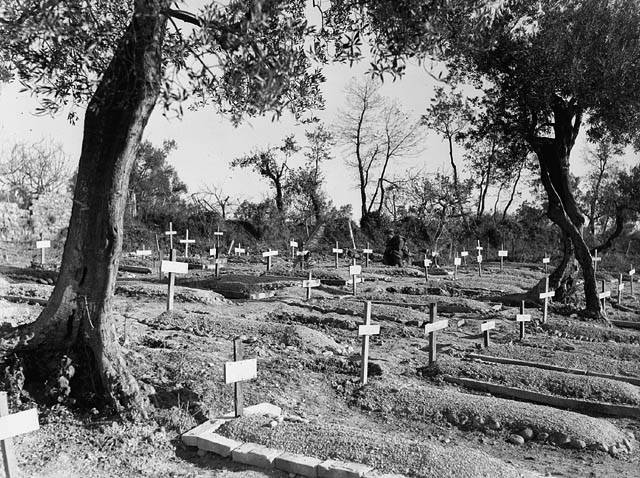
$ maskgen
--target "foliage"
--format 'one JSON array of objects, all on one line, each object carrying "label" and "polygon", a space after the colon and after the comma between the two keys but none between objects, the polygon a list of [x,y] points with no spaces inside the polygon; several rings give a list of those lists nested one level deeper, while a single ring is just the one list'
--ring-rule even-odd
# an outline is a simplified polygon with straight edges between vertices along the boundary
[{"label": "foliage", "polygon": [[28,208],[40,196],[49,193],[63,193],[67,191],[71,175],[68,158],[60,144],[44,139],[35,143],[18,142],[13,145],[0,164],[0,182],[21,207]]}]

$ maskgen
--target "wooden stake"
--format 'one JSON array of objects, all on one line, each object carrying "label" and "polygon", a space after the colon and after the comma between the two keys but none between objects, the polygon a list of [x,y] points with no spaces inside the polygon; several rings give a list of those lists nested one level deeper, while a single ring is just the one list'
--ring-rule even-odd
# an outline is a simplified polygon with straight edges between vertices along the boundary
[{"label": "wooden stake", "polygon": [[195,240],[191,239],[190,241],[189,236],[189,231],[187,228],[185,239],[179,241],[180,243],[185,245],[185,258],[188,258],[188,250],[189,244],[194,244],[195,242]]},{"label": "wooden stake", "polygon": [[623,279],[623,274],[621,273],[620,272],[619,276],[617,288],[617,299],[618,305],[621,305],[622,301],[622,292],[624,288]]},{"label": "wooden stake", "polygon": [[[167,303],[167,311],[173,310],[174,302],[175,278],[175,273],[170,271],[168,275],[169,277]],[[170,254],[170,262],[176,262],[177,256],[177,252],[175,249],[171,249]]]},{"label": "wooden stake", "polygon": [[352,264],[349,269],[349,275],[350,275],[352,279],[353,291],[352,289],[353,296],[357,296],[357,287],[358,277],[361,273],[361,267],[356,264],[356,259],[354,258]]},{"label": "wooden stake", "polygon": [[363,253],[365,257],[365,268],[368,268],[369,266],[369,257],[373,252],[374,251],[370,248],[370,244],[368,242],[367,244],[367,248],[363,250]]},{"label": "wooden stake", "polygon": [[336,241],[336,246],[332,251],[335,255],[335,268],[338,269],[339,267],[339,254],[343,253],[343,249],[340,249],[339,246],[338,241]]},{"label": "wooden stake", "polygon": [[368,367],[369,345],[369,339],[370,335],[376,335],[380,333],[380,326],[371,324],[371,301],[365,301],[364,320],[364,325],[359,326],[359,336],[363,337],[361,359],[362,357],[361,370],[361,375],[360,377],[361,385],[366,385],[368,378]]},{"label": "wooden stake", "polygon": [[169,230],[167,231],[165,231],[165,235],[167,235],[169,236],[170,244],[170,250],[174,249],[173,248],[173,235],[177,234],[177,231],[174,231],[172,228],[172,222],[170,222],[169,225]]},{"label": "wooden stake", "polygon": [[[234,402],[235,416],[240,418],[243,414],[243,402],[244,402],[243,398],[242,381],[238,381],[234,383]],[[234,338],[233,345],[234,357],[234,361],[237,362],[243,360],[243,344],[241,338]]]},{"label": "wooden stake", "polygon": [[531,314],[525,314],[525,302],[523,299],[520,306],[520,314],[516,314],[516,320],[519,324],[520,332],[520,340],[523,340],[525,337],[525,323],[531,321]]},{"label": "wooden stake", "polygon": [[[3,461],[6,478],[16,478],[18,473],[18,468],[12,441],[10,437],[8,439],[0,441],[0,448],[2,452]],[[7,398],[7,392],[0,392],[0,417],[9,415],[8,401]]]},{"label": "wooden stake", "polygon": [[539,297],[540,299],[544,299],[543,314],[543,318],[541,322],[546,323],[548,315],[548,300],[555,296],[555,291],[549,291],[549,278],[548,275],[545,279],[545,292],[540,294]]},{"label": "wooden stake", "polygon": [[449,325],[447,320],[436,321],[437,313],[437,303],[429,303],[429,311],[430,323],[425,325],[425,334],[429,334],[429,363],[430,365],[436,361],[437,340],[436,339],[435,332],[445,328]]},{"label": "wooden stake", "polygon": [[496,324],[495,321],[491,320],[492,321],[487,321],[481,324],[480,329],[481,333],[483,336],[483,344],[484,348],[488,348],[490,345],[490,330],[495,328]]},{"label": "wooden stake", "polygon": [[429,279],[429,266],[431,265],[432,261],[429,259],[428,258],[427,254],[425,251],[424,260],[424,264],[425,278],[428,283]]},{"label": "wooden stake", "polygon": [[628,273],[630,281],[630,293],[633,298],[633,285],[635,272],[636,272],[632,265]]}]

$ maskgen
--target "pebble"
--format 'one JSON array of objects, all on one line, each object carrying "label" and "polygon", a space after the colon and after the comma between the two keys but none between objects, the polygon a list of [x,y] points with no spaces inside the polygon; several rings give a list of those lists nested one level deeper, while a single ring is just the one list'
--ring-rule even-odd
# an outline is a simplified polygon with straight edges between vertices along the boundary
[{"label": "pebble", "polygon": [[532,429],[528,427],[520,431],[519,435],[526,440],[530,440],[533,438],[534,434]]},{"label": "pebble", "polygon": [[545,432],[540,432],[542,433],[538,433],[537,438],[539,441],[544,442],[549,438],[549,434]]},{"label": "pebble", "polygon": [[273,428],[277,427],[279,423],[277,420],[273,420],[269,423],[272,428]]},{"label": "pebble", "polygon": [[499,421],[492,417],[489,417],[487,421],[487,427],[493,430],[499,430],[501,427],[501,425]]},{"label": "pebble", "polygon": [[582,440],[573,438],[575,439],[573,439],[571,440],[570,445],[572,448],[579,449],[581,450],[586,448],[586,442]]},{"label": "pebble", "polygon": [[521,445],[525,443],[525,440],[521,435],[513,434],[509,436],[509,442],[516,445]]}]

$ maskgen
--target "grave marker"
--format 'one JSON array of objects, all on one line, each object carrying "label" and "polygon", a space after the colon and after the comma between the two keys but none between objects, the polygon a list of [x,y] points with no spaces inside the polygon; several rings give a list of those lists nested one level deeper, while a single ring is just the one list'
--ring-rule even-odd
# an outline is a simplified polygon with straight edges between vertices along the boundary
[{"label": "grave marker", "polygon": [[486,322],[481,323],[480,328],[481,333],[483,337],[483,344],[484,348],[488,348],[490,344],[490,330],[495,329],[496,324],[494,319]]},{"label": "grave marker", "polygon": [[242,382],[253,379],[257,377],[257,359],[251,359],[243,360],[243,346],[242,339],[238,337],[233,340],[234,361],[224,363],[224,379],[226,384],[234,384],[234,401],[235,417],[241,417],[243,414],[243,397]]},{"label": "grave marker", "polygon": [[[301,251],[297,251],[296,254],[297,257],[300,257],[300,269],[303,270],[305,265],[305,259],[309,252],[308,250],[303,250]],[[295,269],[295,265],[294,263],[294,267]]]},{"label": "grave marker", "polygon": [[221,267],[227,264],[227,259],[225,258],[216,257],[214,260],[214,265],[215,277],[219,279],[220,270],[219,272],[220,267]]},{"label": "grave marker", "polygon": [[458,268],[461,264],[462,261],[461,258],[456,256],[454,259],[454,280],[457,280]]},{"label": "grave marker", "polygon": [[546,255],[548,254],[545,251],[545,255],[543,257],[542,262],[544,266],[545,270],[545,274],[548,274],[548,266],[550,263],[550,257]]},{"label": "grave marker", "polygon": [[312,274],[313,273],[309,272],[308,279],[302,281],[302,287],[307,289],[306,294],[306,298],[308,301],[311,297],[311,292],[312,288],[321,286],[321,282],[320,279],[312,279]]},{"label": "grave marker", "polygon": [[476,258],[477,260],[479,277],[483,276],[482,275],[482,266],[483,256],[480,254],[478,254]]},{"label": "grave marker", "polygon": [[167,311],[173,311],[175,282],[175,274],[188,274],[188,263],[180,262],[176,262],[177,255],[177,251],[173,248],[170,253],[170,260],[168,261],[163,260],[161,263],[161,272],[168,273],[169,276],[167,302]]},{"label": "grave marker", "polygon": [[470,253],[466,250],[464,250],[460,252],[460,257],[463,258],[465,267],[466,268],[468,267],[467,262],[467,258],[469,254]]},{"label": "grave marker", "polygon": [[525,337],[525,326],[526,322],[531,322],[531,314],[525,314],[525,301],[522,301],[520,307],[520,313],[516,315],[516,322],[519,323],[520,340],[523,340]]},{"label": "grave marker", "polygon": [[169,225],[169,230],[167,231],[165,231],[165,235],[167,235],[169,236],[170,244],[170,250],[173,250],[173,235],[177,235],[177,231],[174,231],[172,228],[172,222],[170,222]]},{"label": "grave marker", "polygon": [[549,291],[549,277],[545,277],[545,292],[539,294],[539,298],[544,300],[543,317],[542,323],[546,323],[547,319],[548,311],[548,300],[555,296],[555,291]]},{"label": "grave marker", "polygon": [[278,255],[278,251],[273,251],[269,248],[268,251],[262,253],[262,257],[266,257],[267,259],[267,271],[268,273],[271,269],[272,261],[272,257]]},{"label": "grave marker", "polygon": [[217,247],[214,247],[209,249],[209,256],[212,257],[217,257]]},{"label": "grave marker", "polygon": [[4,469],[4,474],[6,478],[17,478],[19,471],[17,465],[12,439],[15,436],[35,431],[39,429],[38,414],[36,407],[31,409],[13,414],[9,413],[7,396],[7,392],[0,392],[0,447],[2,454]]},{"label": "grave marker", "polygon": [[603,310],[606,316],[606,299],[611,297],[611,291],[607,291],[605,287],[605,280],[601,280],[601,291],[598,295],[598,299],[601,301],[601,305]]},{"label": "grave marker", "polygon": [[36,248],[41,250],[41,265],[44,265],[45,261],[45,249],[51,247],[51,242],[48,240],[38,240],[40,241],[36,241]]},{"label": "grave marker", "polygon": [[504,245],[501,246],[503,247],[499,250],[498,251],[498,256],[500,259],[500,269],[501,273],[503,270],[503,265],[505,256],[506,257],[508,257],[508,251],[504,249]]},{"label": "grave marker", "polygon": [[429,335],[429,364],[436,362],[436,356],[437,342],[435,333],[438,331],[448,327],[448,320],[444,320],[436,321],[437,313],[437,303],[430,303],[429,306],[430,323],[424,325],[424,333]]},{"label": "grave marker", "polygon": [[617,297],[618,304],[619,306],[622,302],[622,291],[624,290],[623,275],[621,272],[619,275],[617,287]]},{"label": "grave marker", "polygon": [[594,268],[594,276],[597,272],[597,268],[598,262],[600,262],[602,258],[598,256],[598,251],[599,250],[595,249],[594,256],[592,257],[592,261]]},{"label": "grave marker", "polygon": [[357,296],[357,283],[362,281],[362,279],[357,277],[357,276],[361,275],[362,271],[360,265],[356,265],[356,260],[354,257],[353,263],[349,268],[349,274],[352,279],[351,279],[353,287],[353,296]]},{"label": "grave marker", "polygon": [[369,266],[369,261],[370,257],[369,257],[373,252],[373,251],[370,247],[369,243],[367,243],[367,248],[362,250],[363,255],[364,253],[365,259],[365,268],[368,268]]},{"label": "grave marker", "polygon": [[634,276],[636,272],[634,268],[632,266],[628,273],[630,281],[630,293],[633,297],[633,276]]},{"label": "grave marker", "polygon": [[234,248],[234,252],[236,256],[239,256],[243,254],[246,254],[246,249],[244,248],[242,248],[240,243],[238,243],[238,247]]},{"label": "grave marker", "polygon": [[146,248],[145,250],[143,245],[143,249],[137,250],[135,251],[135,255],[139,257],[145,257],[150,256],[152,255],[152,251],[147,249]]},{"label": "grave marker", "polygon": [[291,249],[291,254],[292,260],[295,256],[295,249],[299,248],[298,247],[298,242],[290,239],[289,246]]},{"label": "grave marker", "polygon": [[191,239],[190,241],[189,236],[189,232],[187,228],[186,232],[185,239],[179,241],[180,243],[185,245],[185,258],[188,258],[188,250],[189,244],[195,244],[195,240]]},{"label": "grave marker", "polygon": [[215,247],[216,254],[216,258],[219,257],[220,245],[220,239],[224,234],[224,232],[220,231],[218,226],[216,231],[213,233],[216,239],[216,249]]},{"label": "grave marker", "polygon": [[339,259],[339,254],[341,254],[343,253],[343,249],[340,249],[339,246],[338,241],[336,241],[336,247],[332,249],[333,254],[334,252],[335,258],[335,268],[338,269],[339,265],[338,263]]},{"label": "grave marker", "polygon": [[369,345],[369,337],[372,335],[378,335],[380,332],[380,325],[376,324],[376,325],[371,324],[371,302],[366,300],[364,314],[365,312],[364,325],[359,325],[358,334],[359,336],[363,337],[362,347],[362,351],[361,378],[360,376],[361,385],[366,385],[368,377],[368,367]]},{"label": "grave marker", "polygon": [[423,263],[424,265],[425,276],[427,283],[429,279],[429,266],[430,266],[432,262],[431,260],[427,258],[427,254],[425,252],[424,259]]}]

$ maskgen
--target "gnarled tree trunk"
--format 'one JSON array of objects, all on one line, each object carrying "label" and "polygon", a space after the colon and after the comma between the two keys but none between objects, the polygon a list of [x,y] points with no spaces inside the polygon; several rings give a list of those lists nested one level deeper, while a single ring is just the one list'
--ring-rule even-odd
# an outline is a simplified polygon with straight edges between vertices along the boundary
[{"label": "gnarled tree trunk", "polygon": [[[563,232],[567,240],[571,241],[575,255],[583,272],[586,309],[592,315],[600,317],[602,314],[591,255],[580,231],[585,219],[580,211],[574,196],[570,180],[570,170],[569,157],[580,127],[581,119],[581,111],[574,101],[566,101],[556,96],[553,104],[554,122],[554,138],[536,137],[531,140],[532,146],[538,158],[541,170],[541,178],[549,200],[547,215]],[[552,278],[557,282],[552,285],[556,288],[559,284],[562,274],[552,274]]]},{"label": "gnarled tree trunk", "polygon": [[160,92],[162,46],[165,34],[166,18],[162,13],[164,0],[136,0],[132,19],[87,108],[84,123],[84,134],[70,223],[58,280],[48,305],[28,330],[35,335],[28,342],[24,342],[16,348],[52,352],[74,352],[85,360],[74,364],[76,369],[89,368],[96,384],[98,395],[118,411],[145,413],[146,401],[135,379],[128,369],[117,339],[112,311],[112,300],[122,243],[122,227],[130,174],[141,137]]}]

